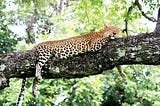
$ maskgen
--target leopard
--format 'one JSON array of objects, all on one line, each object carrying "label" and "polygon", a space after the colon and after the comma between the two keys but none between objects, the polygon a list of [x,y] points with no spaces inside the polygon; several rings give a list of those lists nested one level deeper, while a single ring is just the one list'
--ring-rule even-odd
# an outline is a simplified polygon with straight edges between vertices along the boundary
[{"label": "leopard", "polygon": [[[91,32],[87,34],[84,34],[79,36],[71,37],[66,39],[50,41],[43,42],[38,44],[34,46],[32,50],[36,56],[37,58],[35,73],[35,76],[32,87],[32,93],[34,97],[37,97],[37,92],[36,94],[37,89],[37,85],[42,79],[41,72],[42,68],[45,64],[53,55],[58,58],[61,59],[67,58],[70,57],[87,52],[94,52],[101,49],[112,37],[119,37],[119,28],[112,26],[105,25],[103,29],[99,31],[95,32]],[[118,65],[118,70],[121,76],[123,77],[125,76],[120,67]]]},{"label": "leopard", "polygon": [[[36,85],[36,83],[39,83],[35,81],[37,81],[42,80],[41,71],[41,70],[44,65],[53,54],[56,57],[61,59],[73,56],[73,55],[77,55],[81,53],[86,53],[84,52],[92,51],[93,52],[101,49],[103,45],[109,41],[111,37],[116,37],[117,39],[119,32],[119,28],[115,27],[116,26],[111,26],[105,25],[103,29],[99,31],[95,32],[93,32],[86,34],[65,39],[53,41],[49,41],[43,42],[37,45],[32,49],[35,53],[38,58],[37,64],[36,65],[35,80],[34,80]],[[122,77],[125,77],[124,73],[123,73],[121,68],[119,66],[117,67],[119,72]],[[35,93],[32,94],[35,95]],[[35,88],[34,86],[33,89]],[[35,91],[34,89],[33,91]]]},{"label": "leopard", "polygon": [[42,78],[41,74],[41,70],[44,65],[52,55],[61,59],[73,56],[74,55],[78,55],[78,54],[86,52],[91,51],[93,52],[98,50],[101,49],[104,44],[109,41],[110,38],[113,37],[117,36],[119,32],[119,29],[115,27],[111,26],[105,26],[101,31],[97,32],[91,32],[91,33],[65,39],[62,40],[50,41],[43,42],[37,45],[32,49],[36,55],[38,62],[37,60],[36,67],[35,77],[37,80],[41,80]]}]

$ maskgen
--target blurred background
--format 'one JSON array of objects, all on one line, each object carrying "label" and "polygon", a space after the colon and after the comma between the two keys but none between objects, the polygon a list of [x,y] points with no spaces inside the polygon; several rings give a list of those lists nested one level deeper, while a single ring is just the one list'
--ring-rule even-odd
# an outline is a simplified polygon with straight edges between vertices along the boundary
[{"label": "blurred background", "polygon": [[[0,54],[3,54],[11,52],[28,50],[33,48],[34,45],[41,42],[51,40],[57,40],[79,35],[84,34],[102,29],[105,24],[115,26],[121,29],[122,31],[119,36],[123,37],[132,35],[136,35],[140,33],[150,32],[154,30],[156,23],[149,20],[144,17],[135,2],[136,1],[140,3],[141,8],[148,17],[153,17],[156,19],[158,6],[160,8],[160,4],[159,0],[91,0],[0,0]],[[116,68],[112,70],[106,70],[103,74],[91,76],[83,78],[67,79],[45,79],[40,83],[38,88],[39,92],[39,97],[36,101],[32,95],[32,91],[31,87],[33,78],[28,78],[26,88],[23,106],[32,106],[36,103],[39,106],[160,106],[160,66],[134,65],[124,65],[123,69],[126,74],[127,78],[125,79],[121,78]],[[10,81],[10,87],[0,90],[0,106],[12,106],[16,105],[17,100],[21,86],[21,79],[16,78],[12,78]],[[127,21],[127,32],[123,29],[126,29],[126,19]]]}]

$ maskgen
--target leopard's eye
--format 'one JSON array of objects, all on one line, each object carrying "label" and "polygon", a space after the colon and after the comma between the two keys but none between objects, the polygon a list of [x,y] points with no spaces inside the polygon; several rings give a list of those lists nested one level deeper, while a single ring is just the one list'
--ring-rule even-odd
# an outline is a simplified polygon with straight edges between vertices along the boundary
[{"label": "leopard's eye", "polygon": [[114,32],[113,31],[113,35],[116,35],[118,33]]}]

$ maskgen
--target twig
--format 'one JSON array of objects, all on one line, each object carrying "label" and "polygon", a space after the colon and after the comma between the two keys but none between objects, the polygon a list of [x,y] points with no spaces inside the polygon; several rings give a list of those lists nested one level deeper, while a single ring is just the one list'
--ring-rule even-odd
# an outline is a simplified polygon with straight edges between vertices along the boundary
[{"label": "twig", "polygon": [[148,19],[148,20],[153,22],[157,22],[157,20],[155,18],[147,16],[142,9],[142,7],[140,3],[139,4],[139,0],[135,0],[135,3],[134,3],[138,8],[141,12],[142,13],[142,17],[143,16]]},{"label": "twig", "polygon": [[128,37],[128,19],[127,18],[131,12],[134,7],[134,5],[131,5],[128,10],[127,15],[124,21],[125,21],[125,29],[122,30],[123,34],[125,32]]},{"label": "twig", "polygon": [[125,21],[125,29],[122,30],[123,34],[125,31],[127,36],[128,36],[128,20],[127,19],[123,20]]}]

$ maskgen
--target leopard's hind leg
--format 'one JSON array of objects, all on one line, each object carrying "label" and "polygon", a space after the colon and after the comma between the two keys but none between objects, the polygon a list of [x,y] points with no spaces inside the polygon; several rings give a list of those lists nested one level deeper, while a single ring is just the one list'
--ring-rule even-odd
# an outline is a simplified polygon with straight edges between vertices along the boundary
[{"label": "leopard's hind leg", "polygon": [[119,73],[122,78],[126,78],[126,76],[122,69],[122,66],[121,65],[117,65],[116,67]]}]

